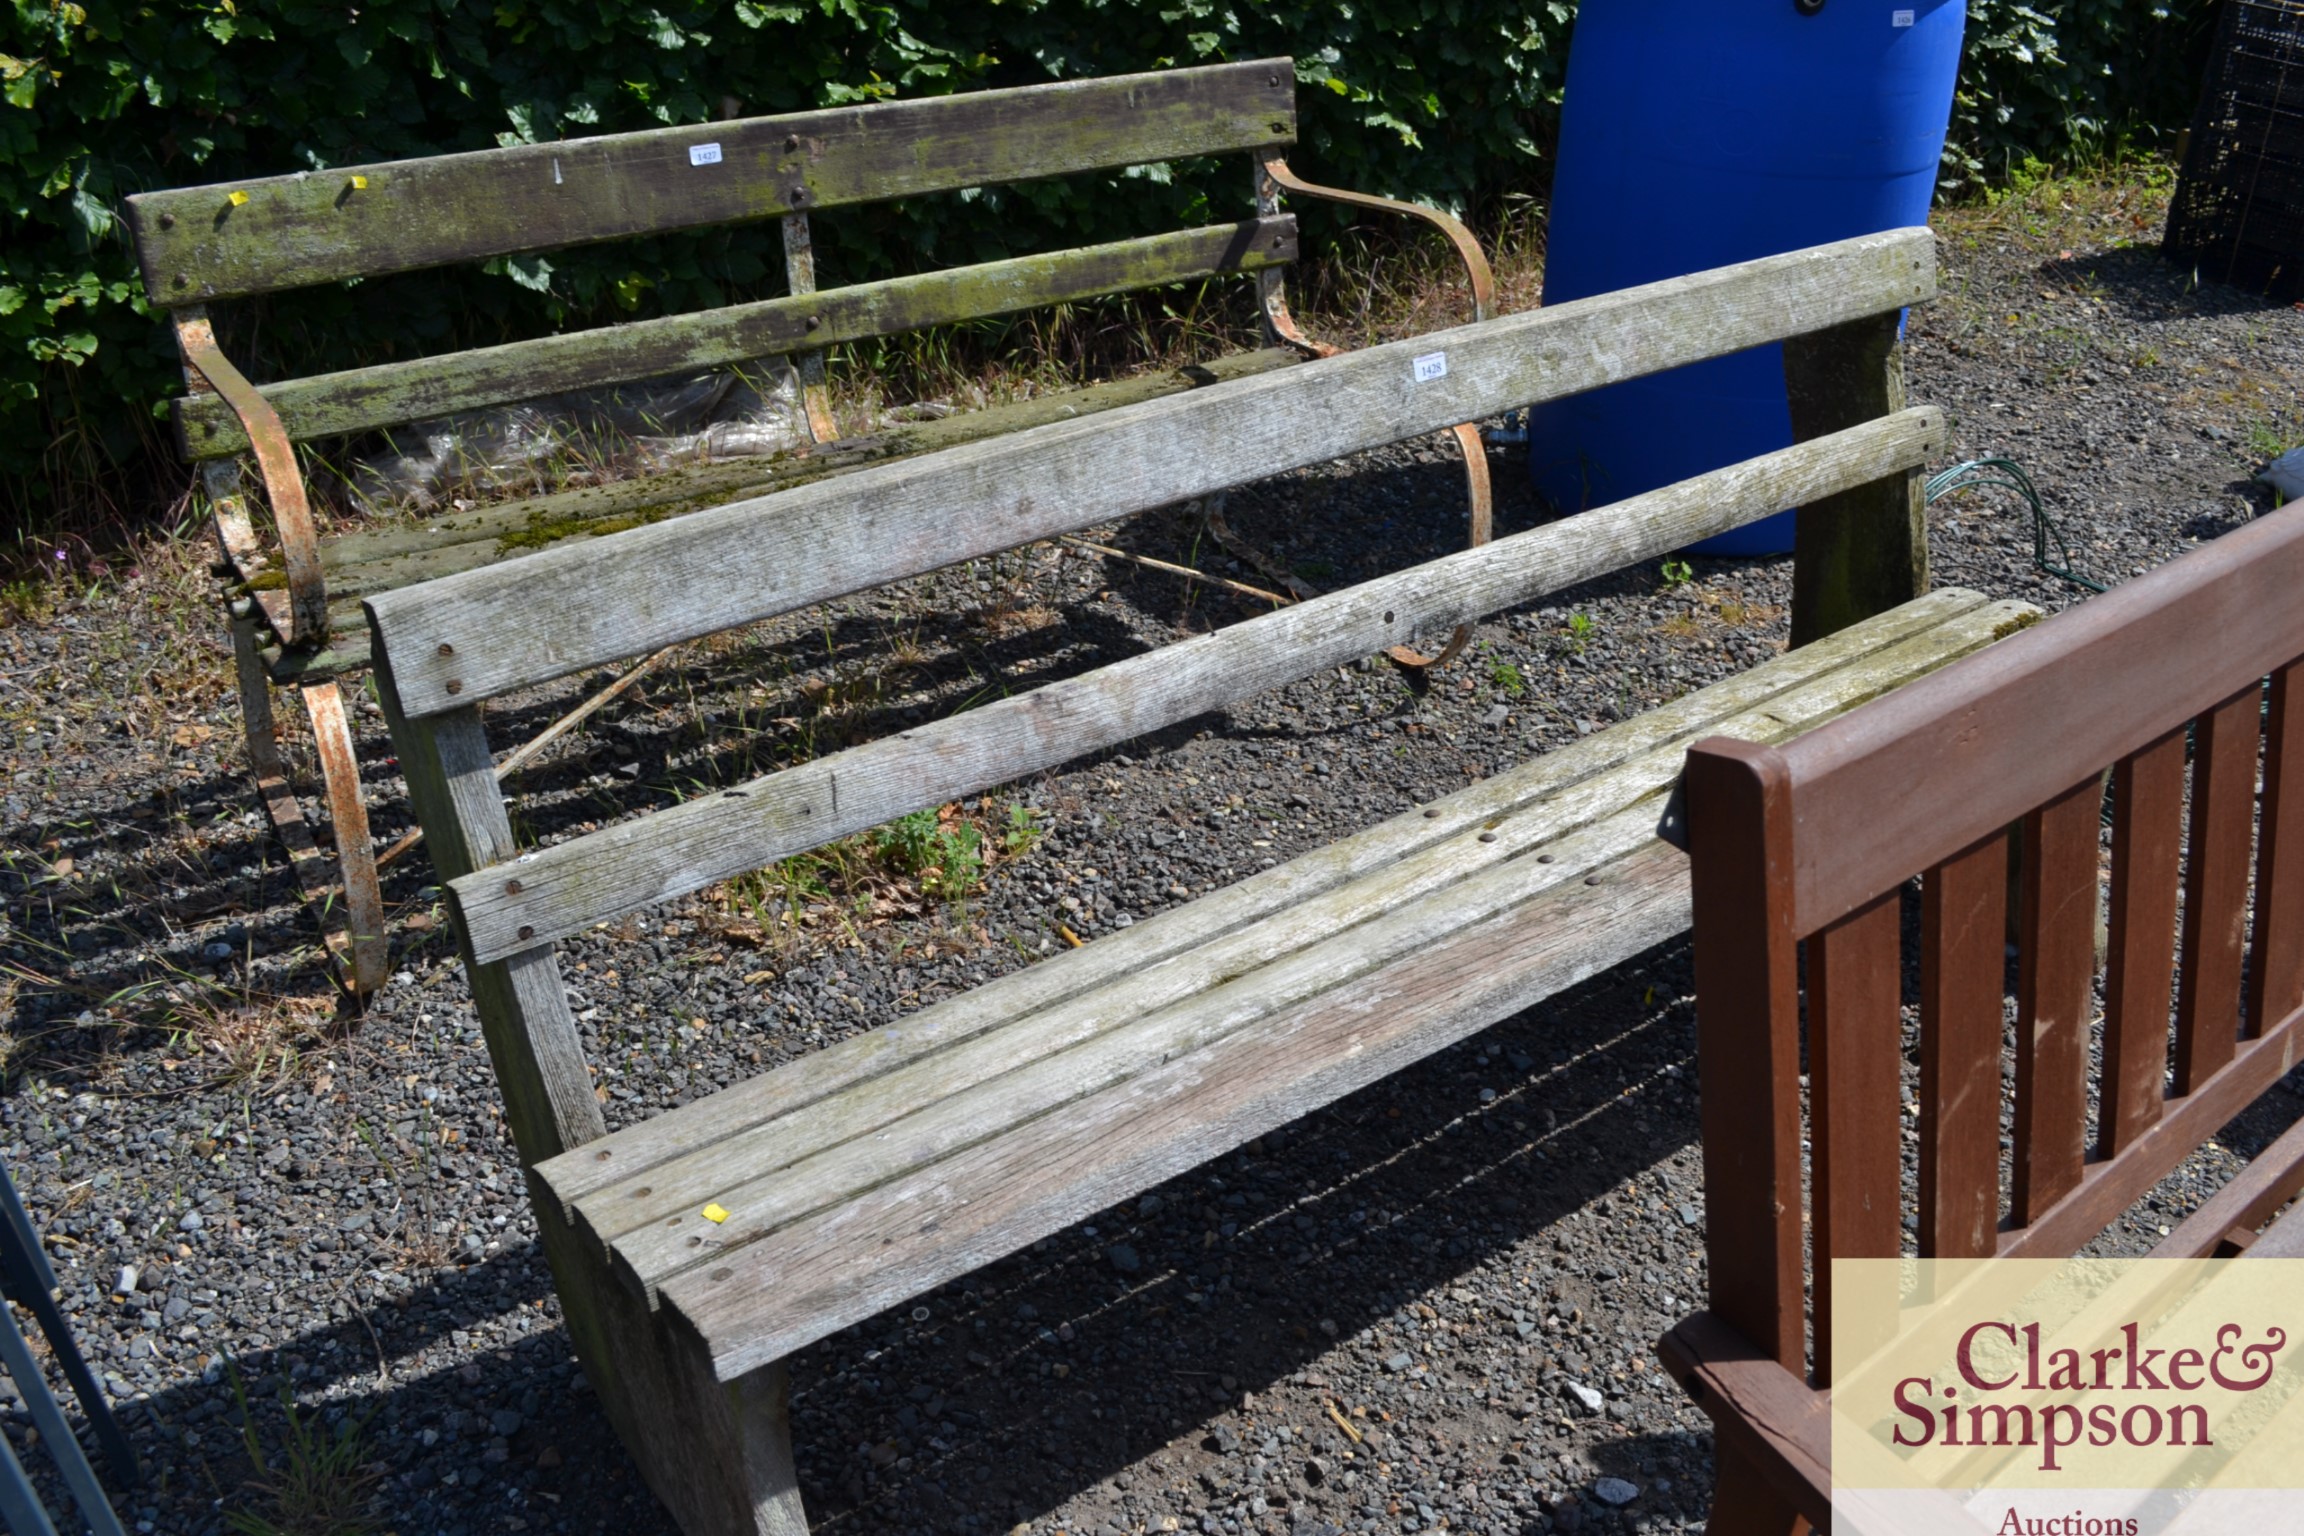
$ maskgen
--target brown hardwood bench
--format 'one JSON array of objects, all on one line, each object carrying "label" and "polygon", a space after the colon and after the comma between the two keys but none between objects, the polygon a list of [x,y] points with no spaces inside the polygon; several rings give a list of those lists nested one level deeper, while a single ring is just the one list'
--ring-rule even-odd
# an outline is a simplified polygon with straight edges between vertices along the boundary
[{"label": "brown hardwood bench", "polygon": [[[576,1350],[651,1485],[691,1533],[804,1530],[785,1429],[785,1359],[809,1343],[1061,1229],[1646,949],[1688,922],[1685,863],[1654,831],[1685,742],[1721,730],[1775,741],[2010,633],[2034,611],[1950,588],[1924,595],[1917,471],[1945,442],[1940,414],[1903,405],[1894,347],[1898,310],[1933,291],[1933,241],[1912,229],[1781,256],[1213,385],[368,597],[378,679],[395,746],[446,890]],[[641,1123],[607,1133],[554,953],[556,940],[891,819],[1066,762],[1247,696],[1670,551],[1792,505],[1802,507],[1796,626],[1812,643],[1392,821]],[[610,660],[872,587],[936,557],[954,561],[1774,338],[1786,345],[1809,433],[1790,449],[1336,592],[546,847],[516,846],[479,708],[484,701]]]},{"label": "brown hardwood bench", "polygon": [[[1788,744],[1705,740],[1688,752],[1684,796],[1692,859],[1709,1307],[1664,1337],[1663,1360],[1716,1423],[1715,1532],[1781,1532],[1830,1520],[1828,1399],[1834,1258],[1898,1257],[1909,1211],[1919,1257],[2065,1257],[2081,1251],[2304,1057],[2304,604],[2304,509],[2281,511]],[[2304,1253],[2304,1214],[2256,1231],[2304,1187],[2304,1123],[2277,1138],[2151,1251],[2156,1258]],[[1918,1082],[1906,1081],[1900,892],[1920,875]],[[2013,1030],[2008,1029],[2005,944],[2012,916],[2018,951]],[[1917,1088],[1917,1147],[1902,1147],[1905,1093]],[[1903,1173],[1916,1172],[1916,1207],[1895,1196]],[[2109,945],[2099,978],[2098,915],[2107,914]],[[1808,1201],[1802,1201],[1802,1134],[1810,1142]]]},{"label": "brown hardwood bench", "polygon": [[[141,194],[127,203],[149,301],[168,312],[190,387],[173,412],[183,454],[200,464],[218,535],[252,772],[305,890],[318,902],[341,881],[350,931],[330,935],[360,993],[380,984],[385,966],[384,916],[351,737],[335,679],[368,663],[364,597],[847,470],[1260,374],[1328,353],[1291,320],[1282,278],[1297,253],[1297,227],[1281,196],[1327,198],[1437,224],[1464,261],[1477,315],[1486,315],[1492,285],[1484,258],[1460,223],[1428,208],[1304,183],[1281,156],[1296,134],[1293,60],[1281,58],[539,144]],[[772,457],[731,459],[568,492],[326,536],[317,532],[295,447],[551,394],[775,358],[797,363],[811,445]],[[252,381],[221,347],[208,306],[298,288],[611,240],[780,218],[788,293],[778,298],[308,377]],[[1255,282],[1267,344],[1173,372],[1111,382],[863,435],[843,435],[824,384],[824,348],[1106,295],[1229,277]],[[843,287],[819,287],[810,222],[819,215],[897,199],[1235,151],[1250,157],[1240,221]],[[309,714],[335,832],[337,872],[317,853],[277,745],[272,688],[296,688]],[[1476,432],[1460,426],[1474,544],[1488,534],[1487,469]],[[252,453],[265,492],[261,509],[245,493],[238,464]]]}]

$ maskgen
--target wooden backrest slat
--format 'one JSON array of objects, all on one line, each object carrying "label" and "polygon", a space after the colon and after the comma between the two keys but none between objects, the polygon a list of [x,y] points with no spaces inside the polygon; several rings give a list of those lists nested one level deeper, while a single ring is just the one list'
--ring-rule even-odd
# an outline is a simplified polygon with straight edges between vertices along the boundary
[{"label": "wooden backrest slat", "polygon": [[[1898,691],[1896,712],[1855,712],[1845,729],[1806,735],[1785,746],[1798,782],[1834,787],[1812,795],[1818,810],[1798,827],[1795,861],[1799,924],[1805,932],[1821,927],[1922,865],[2013,823],[2069,786],[2074,775],[2111,761],[2198,713],[2201,696],[2228,695],[2304,652],[2304,548],[2277,515],[2258,519],[2195,552],[2062,615],[2052,641],[2022,634],[1985,651],[1970,665],[1938,672]],[[2005,742],[2052,738],[2057,749],[2010,757]],[[2201,634],[2220,638],[2213,648],[2197,644]]]},{"label": "wooden backrest slat", "polygon": [[149,300],[170,307],[598,241],[1292,142],[1295,128],[1293,61],[1271,59],[561,141],[143,194],[127,201]]},{"label": "wooden backrest slat", "polygon": [[2262,697],[2261,685],[2253,678],[2248,686],[2196,720],[2185,900],[2176,1020],[2175,1092],[2192,1093],[2230,1061],[2237,1046]]},{"label": "wooden backrest slat", "polygon": [[[470,953],[482,962],[541,946],[654,901],[670,899],[921,809],[1005,783],[1366,655],[1413,634],[1430,634],[1633,564],[1792,505],[1919,466],[1944,436],[1939,413],[1912,410],[1400,571],[768,775],[523,855],[516,881],[495,870],[449,884]],[[872,498],[857,496],[848,511],[862,521],[877,511]],[[397,668],[399,641],[385,636]]]},{"label": "wooden backrest slat", "polygon": [[[755,302],[263,385],[263,392],[294,440],[340,435],[558,392],[730,365],[768,356],[1225,274],[1255,272],[1296,258],[1296,220],[1282,215]],[[202,393],[173,403],[186,456],[205,459],[244,451],[249,441],[237,417],[220,395]]]},{"label": "wooden backrest slat", "polygon": [[[1806,945],[1813,1207],[1812,1242],[1814,1371],[1817,1380],[1829,1382],[1837,1287],[1828,1257],[1894,1258],[1901,1250],[1899,1161],[1902,1147],[1900,895],[1892,891],[1809,938]],[[1893,1292],[1856,1308],[1853,1317],[1886,1323],[1894,1317]],[[1851,1338],[1860,1347],[1885,1342],[1885,1337]]]},{"label": "wooden backrest slat", "polygon": [[2265,749],[2247,1005],[2243,1028],[2249,1038],[2259,1037],[2272,1024],[2304,1004],[2304,693],[2304,663],[2292,663],[2273,672],[2265,728]]},{"label": "wooden backrest slat", "polygon": [[1926,871],[1922,884],[1921,996],[1922,1036],[1919,1194],[1920,1252],[1923,1257],[1954,1258],[1984,1256],[1992,1253],[1999,1220],[1999,1155],[2008,848],[2006,836],[1994,834]]},{"label": "wooden backrest slat", "polygon": [[2165,1099],[2185,787],[2185,731],[2179,727],[2115,765],[2112,790],[2114,813],[2106,989],[2105,1076],[2099,1112],[2098,1155],[2107,1158],[2122,1152],[2160,1120]]},{"label": "wooden backrest slat", "polygon": [[924,570],[1512,409],[1914,303],[1934,291],[1933,240],[1918,228],[1865,237],[1443,331],[937,454],[637,528],[608,541],[571,541],[520,559],[369,599],[376,630],[393,647],[404,709],[419,716],[852,593]]},{"label": "wooden backrest slat", "polygon": [[2024,819],[2019,920],[2019,970],[2011,1219],[2021,1226],[2080,1184],[2086,1148],[2086,1077],[2096,958],[2094,940],[2099,901],[2102,779],[2092,773],[2084,782]]}]

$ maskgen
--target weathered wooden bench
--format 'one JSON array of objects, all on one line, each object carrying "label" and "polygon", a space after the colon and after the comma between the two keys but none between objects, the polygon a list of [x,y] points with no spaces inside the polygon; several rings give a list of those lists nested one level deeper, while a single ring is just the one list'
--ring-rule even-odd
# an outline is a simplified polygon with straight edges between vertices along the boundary
[{"label": "weathered wooden bench", "polygon": [[[1917,467],[1945,444],[1940,414],[1903,406],[1895,343],[1898,310],[1934,289],[1932,239],[1908,229],[1491,321],[902,462],[366,599],[386,716],[450,904],[575,1345],[653,1488],[692,1533],[803,1529],[786,1436],[784,1359],[810,1342],[1045,1236],[1642,951],[1688,923],[1685,863],[1654,831],[1685,742],[1721,730],[1770,741],[1802,730],[2009,631],[2031,610],[1951,589],[1924,595]],[[607,1134],[554,954],[555,940],[830,841],[1674,549],[1799,504],[1802,612],[1813,643],[1361,834],[645,1122]],[[861,590],[915,567],[921,539],[955,561],[1604,383],[1784,338],[1810,436],[1790,449],[1362,584],[544,848],[515,846],[479,708],[483,701],[613,659]]]},{"label": "weathered wooden bench", "polygon": [[[1417,217],[1443,229],[1465,264],[1477,315],[1485,316],[1492,282],[1476,243],[1458,222],[1429,208],[1304,183],[1280,155],[1295,138],[1294,66],[1283,58],[549,143],[143,194],[127,202],[149,300],[169,312],[191,392],[174,406],[182,452],[200,464],[219,539],[249,753],[259,790],[309,895],[344,886],[353,987],[371,991],[385,970],[384,916],[351,737],[334,679],[368,664],[364,597],[854,468],[1266,372],[1327,353],[1291,320],[1282,279],[1298,242],[1282,193]],[[317,533],[294,446],[557,393],[780,357],[797,363],[812,447],[325,537]],[[757,221],[782,218],[786,297],[310,377],[253,383],[220,349],[208,305],[297,288],[631,237]],[[1267,346],[1195,366],[844,438],[823,384],[826,347],[1101,296],[1237,275],[1256,283]],[[1252,157],[1251,219],[839,288],[819,289],[809,222],[819,211],[1241,150]],[[276,747],[272,687],[296,687],[311,717],[340,870],[333,878],[318,853]],[[1472,543],[1487,537],[1489,490],[1478,435],[1457,430],[1468,479]],[[272,534],[260,539],[238,465],[253,453]]]},{"label": "weathered wooden bench", "polygon": [[[1709,1307],[1664,1337],[1663,1360],[1717,1424],[1714,1531],[1781,1532],[1830,1521],[1828,1402],[1834,1258],[1896,1258],[1910,1210],[1920,1257],[2065,1257],[2080,1251],[2297,1064],[2304,1047],[2304,606],[2304,511],[2279,512],[1786,745],[1705,740],[1688,753],[1684,796],[1692,859]],[[2304,1187],[2304,1124],[2275,1140],[2152,1251],[2155,1258],[2304,1253],[2304,1214],[2292,1210],[2261,1238],[2255,1230]],[[1904,1154],[1902,886],[1920,874],[1918,1142]],[[1801,996],[1805,992],[1810,1195],[1802,1212]],[[2014,1029],[2007,1032],[2005,939],[2013,916],[2019,954]],[[1917,1171],[1916,1211],[1895,1195],[1903,1171]],[[2110,924],[2097,1006],[2099,914]],[[2088,1077],[2093,1047],[2100,1063],[2093,1130]],[[2102,829],[2108,763],[2112,826]]]}]

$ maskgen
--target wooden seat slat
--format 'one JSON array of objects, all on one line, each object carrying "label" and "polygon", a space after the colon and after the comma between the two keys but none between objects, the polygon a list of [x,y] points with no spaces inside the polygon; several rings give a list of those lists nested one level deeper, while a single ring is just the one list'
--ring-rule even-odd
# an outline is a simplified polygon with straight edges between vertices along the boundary
[{"label": "wooden seat slat", "polygon": [[[1292,262],[1298,256],[1295,219],[1278,216],[1012,259],[665,317],[262,385],[292,440],[337,436],[551,394],[723,367],[776,355],[1206,278],[1247,274]],[[202,393],[175,401],[175,419],[187,457],[201,459],[242,452],[249,444],[239,420],[220,396]]]},{"label": "wooden seat slat", "polygon": [[1453,1043],[1489,1023],[1645,950],[1686,924],[1685,866],[1676,851],[1652,842],[1595,884],[1579,881],[1457,933],[1385,971],[1343,985],[926,1170],[914,1172],[709,1265],[685,1271],[661,1290],[665,1308],[698,1332],[723,1382],[1088,1216]]},{"label": "wooden seat slat", "polygon": [[148,296],[157,305],[178,306],[537,250],[1206,154],[1290,144],[1295,134],[1294,63],[1271,59],[1195,69],[1109,77],[544,143],[142,194],[127,200]]},{"label": "wooden seat slat", "polygon": [[[1401,865],[1439,844],[1482,830],[1490,820],[1520,816],[1656,752],[1672,754],[1723,719],[1769,712],[1777,699],[1844,673],[1870,653],[1900,647],[1976,612],[1984,602],[1975,594],[1948,587],[1637,716],[1405,815],[1310,852],[1169,912],[963,994],[903,1021],[868,1032],[539,1165],[537,1175],[566,1210],[616,1185],[665,1185],[664,1169],[700,1149],[719,1149],[744,1132],[1022,1017],[1069,1004],[1098,988],[1150,972],[1164,961],[1313,902],[1324,893]],[[1842,687],[1844,704],[1863,695]],[[614,1232],[627,1229],[619,1217],[607,1223]]]},{"label": "wooden seat slat", "polygon": [[[1654,836],[1657,802],[1678,770],[1677,742],[1535,800],[1508,783],[1452,798],[1521,801],[1515,809],[1462,826],[1452,837],[1172,958],[851,1088],[838,1097],[709,1141],[687,1126],[692,1151],[577,1202],[580,1225],[613,1245],[620,1267],[643,1287],[933,1158],[1228,1033],[1265,1014],[1404,956],[1450,932],[1622,857]],[[1975,606],[1903,641],[1881,647],[1877,633],[1850,663],[1740,713],[1724,712],[1703,728],[1760,740],[1778,740],[1990,640],[2025,609],[1965,595]],[[1409,834],[1435,820],[1471,821],[1463,809],[1443,803],[1400,819]],[[698,1243],[697,1211],[711,1203],[730,1211],[727,1224]]]},{"label": "wooden seat slat", "polygon": [[[1889,232],[1634,288],[1315,361],[1275,376],[1236,380],[1094,419],[1032,429],[998,443],[957,447],[934,461],[874,467],[868,486],[799,487],[780,496],[775,529],[760,528],[761,502],[744,502],[628,533],[612,556],[585,547],[558,547],[514,572],[479,570],[371,598],[371,617],[390,637],[404,710],[419,717],[882,583],[921,568],[927,539],[941,562],[964,559],[1488,416],[1924,300],[1934,291],[1934,241],[1924,228]],[[816,520],[786,514],[798,502]]]}]

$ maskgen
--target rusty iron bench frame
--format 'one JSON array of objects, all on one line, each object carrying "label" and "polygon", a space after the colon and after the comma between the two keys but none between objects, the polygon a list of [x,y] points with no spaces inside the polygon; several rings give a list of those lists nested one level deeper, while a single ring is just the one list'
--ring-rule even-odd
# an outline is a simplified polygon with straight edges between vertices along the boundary
[{"label": "rusty iron bench frame", "polygon": [[[1692,861],[1709,1307],[1664,1337],[1663,1361],[1716,1423],[1715,1533],[1782,1533],[1830,1521],[1828,1391],[1834,1298],[1830,1258],[1896,1258],[1903,1247],[1903,1157],[1902,887],[1920,875],[1917,1251],[1922,1258],[2066,1257],[2089,1243],[2304,1057],[2304,605],[2304,507],[2276,513],[1784,746],[1705,740],[1688,753],[1684,796]],[[2261,1238],[2256,1230],[2304,1187],[2304,1123],[2268,1146],[2152,1251],[2170,1259],[2304,1251],[2304,1216],[2292,1212]],[[2108,919],[2098,1116],[2091,1132],[2088,1087],[2100,912]],[[1802,1212],[1801,1000],[1805,991],[1811,1191]],[[2013,931],[2019,956],[2014,1046],[2005,1046],[2004,940]],[[2002,1209],[2002,1082],[2013,1053],[2013,1134]],[[2107,765],[2112,809],[2109,876],[2100,875]]]},{"label": "rusty iron bench frame", "polygon": [[[1721,728],[1777,740],[2012,631],[2032,610],[1950,589],[1922,596],[1921,465],[1945,446],[1941,413],[1904,404],[1895,342],[1900,309],[1934,293],[1933,239],[1906,229],[1484,322],[1029,430],[367,598],[391,736],[446,889],[472,990],[576,1351],[648,1482],[692,1536],[805,1531],[789,1443],[787,1355],[1055,1231],[1486,1027],[1686,928],[1686,863],[1654,833],[1685,740]],[[994,787],[1280,685],[1682,547],[1798,504],[1796,631],[1813,643],[1382,825],[611,1134],[556,954],[560,940],[926,806]],[[1364,583],[539,848],[516,843],[480,707],[491,697],[871,588],[913,564],[903,542],[932,536],[947,560],[981,555],[1568,394],[1779,339],[1785,351],[1805,431],[1791,448]]]},{"label": "rusty iron bench frame", "polygon": [[[1297,243],[1282,197],[1325,199],[1426,222],[1444,232],[1466,273],[1476,319],[1489,315],[1494,290],[1487,262],[1461,222],[1428,207],[1310,184],[1291,172],[1281,152],[1295,138],[1294,62],[1284,58],[640,132],[143,194],[128,201],[148,299],[168,312],[190,393],[175,403],[175,429],[214,512],[250,768],[306,898],[325,909],[342,892],[345,926],[326,935],[356,994],[380,986],[387,963],[384,909],[352,735],[336,679],[367,664],[352,628],[363,589],[335,593],[294,444],[558,392],[779,355],[796,361],[811,449],[782,464],[737,460],[700,475],[656,474],[646,488],[547,498],[494,515],[473,541],[548,519],[625,526],[663,504],[712,505],[762,491],[781,475],[813,475],[1185,387],[1218,373],[1097,389],[891,436],[843,439],[825,388],[824,349],[831,344],[1169,283],[1234,275],[1254,277],[1269,352],[1242,359],[1242,368],[1329,355],[1291,317],[1283,277]],[[219,345],[208,305],[280,290],[637,235],[780,218],[787,298],[329,375],[255,385]],[[1254,217],[1241,223],[839,289],[819,290],[809,221],[819,211],[978,186],[1240,150],[1252,156]],[[336,844],[335,870],[317,850],[279,749],[271,691],[295,688],[310,720]],[[1458,424],[1472,545],[1490,536],[1488,468],[1476,430]],[[262,538],[238,465],[253,456],[272,538]],[[1396,646],[1402,664],[1434,666],[1463,644],[1461,632],[1436,656]],[[494,559],[525,553],[528,543],[498,542]],[[454,533],[457,519],[435,518],[426,528]]]}]

